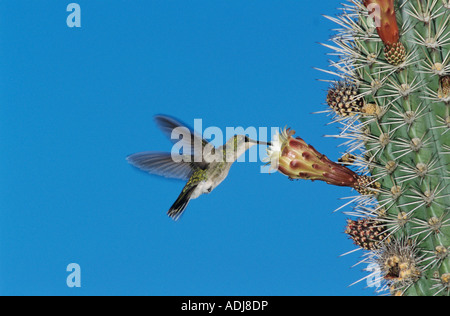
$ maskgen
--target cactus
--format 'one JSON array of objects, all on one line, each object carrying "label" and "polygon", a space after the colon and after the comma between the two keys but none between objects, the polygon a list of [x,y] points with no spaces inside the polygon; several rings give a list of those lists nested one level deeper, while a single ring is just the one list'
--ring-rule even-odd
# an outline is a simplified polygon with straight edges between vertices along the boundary
[{"label": "cactus", "polygon": [[450,75],[450,2],[446,0],[351,0],[344,5],[341,15],[329,18],[341,27],[328,46],[339,59],[331,62],[332,71],[339,79],[332,83],[326,99],[334,121],[340,125],[340,133],[334,136],[346,140],[346,153],[340,162],[375,180],[381,186],[364,199],[356,199],[351,214],[358,219],[349,221],[346,231],[359,247],[367,251],[363,261],[376,263],[380,268],[385,287],[394,295],[450,295],[450,188],[449,184],[450,158]]},{"label": "cactus", "polygon": [[286,129],[276,136],[268,150],[268,160],[271,166],[292,179],[322,180],[330,184],[352,187],[360,194],[339,209],[351,208],[346,212],[355,219],[348,219],[345,232],[364,253],[362,262],[377,264],[383,285],[377,291],[389,290],[392,295],[450,295],[450,131],[450,0],[347,0],[340,15],[328,18],[339,25],[338,33],[331,38],[332,44],[323,44],[332,50],[335,59],[330,62],[331,69],[324,72],[337,76],[337,80],[332,81],[326,96],[327,110],[339,128],[339,134],[331,136],[343,139],[346,151],[338,163],[334,163],[299,138],[293,138],[293,131]]}]

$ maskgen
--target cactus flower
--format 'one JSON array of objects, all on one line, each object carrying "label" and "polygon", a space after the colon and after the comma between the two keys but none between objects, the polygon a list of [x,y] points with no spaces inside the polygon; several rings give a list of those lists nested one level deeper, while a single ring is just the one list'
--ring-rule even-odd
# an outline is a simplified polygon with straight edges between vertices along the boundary
[{"label": "cactus flower", "polygon": [[395,14],[394,4],[394,0],[364,0],[364,4],[368,9],[370,14],[374,14],[376,21],[376,27],[378,35],[385,45],[391,45],[397,43],[399,40],[399,31]]},{"label": "cactus flower", "polygon": [[270,163],[270,170],[277,170],[291,179],[299,179],[320,180],[332,185],[352,187],[362,194],[372,194],[371,188],[376,189],[369,177],[359,175],[350,169],[338,163],[333,162],[324,155],[320,153],[312,146],[307,144],[304,140],[299,137],[293,137],[296,131],[289,129],[284,129],[281,133],[277,133],[271,143],[267,150],[268,156],[264,161]]},{"label": "cactus flower", "polygon": [[394,6],[394,0],[364,0],[364,5],[369,9],[369,14],[375,17],[376,30],[380,38],[383,42],[385,46],[384,51],[385,57],[388,62],[389,63],[396,66],[404,62],[406,57],[406,50],[402,43],[398,40],[400,39],[399,30],[396,18],[396,14]]}]

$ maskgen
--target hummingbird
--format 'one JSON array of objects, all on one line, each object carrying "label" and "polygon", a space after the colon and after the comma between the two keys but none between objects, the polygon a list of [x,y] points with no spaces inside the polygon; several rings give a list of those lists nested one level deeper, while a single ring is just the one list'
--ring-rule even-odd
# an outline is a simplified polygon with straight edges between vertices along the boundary
[{"label": "hummingbird", "polygon": [[[187,180],[187,181],[180,194],[167,213],[169,217],[176,221],[182,215],[190,200],[198,198],[201,195],[210,193],[226,178],[233,163],[250,148],[256,145],[270,145],[270,142],[265,142],[254,140],[245,135],[235,135],[228,140],[224,145],[216,148],[211,143],[204,139],[185,124],[175,118],[165,115],[156,115],[155,120],[157,125],[161,130],[165,134],[174,142],[181,142],[183,150],[187,148],[186,153],[178,153],[174,157],[173,153],[167,152],[146,151],[133,154],[127,157],[127,161],[132,165],[143,171],[156,175],[176,179]],[[173,139],[172,136],[174,130],[181,132],[182,139]]]}]

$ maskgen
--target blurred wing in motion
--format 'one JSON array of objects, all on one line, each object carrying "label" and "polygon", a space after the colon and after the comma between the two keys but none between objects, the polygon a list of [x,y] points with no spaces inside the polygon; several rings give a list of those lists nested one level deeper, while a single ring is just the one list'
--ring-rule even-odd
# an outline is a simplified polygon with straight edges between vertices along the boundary
[{"label": "blurred wing in motion", "polygon": [[[164,115],[156,115],[155,118],[156,123],[161,130],[173,143],[177,143],[181,141],[181,146],[188,148],[190,147],[190,152],[184,154],[188,154],[193,156],[197,155],[201,155],[205,146],[210,143],[195,132],[195,131],[184,123],[172,117]],[[177,138],[173,139],[172,136],[172,132],[177,128],[174,135],[182,135],[181,139]]]},{"label": "blurred wing in motion", "polygon": [[[149,173],[170,178],[188,180],[196,168],[200,168],[204,167],[202,163],[188,162],[180,161],[182,162],[174,162],[170,153],[154,152],[148,151],[134,154],[127,157],[127,161],[132,165],[140,169]],[[191,160],[193,162],[193,156]]]}]

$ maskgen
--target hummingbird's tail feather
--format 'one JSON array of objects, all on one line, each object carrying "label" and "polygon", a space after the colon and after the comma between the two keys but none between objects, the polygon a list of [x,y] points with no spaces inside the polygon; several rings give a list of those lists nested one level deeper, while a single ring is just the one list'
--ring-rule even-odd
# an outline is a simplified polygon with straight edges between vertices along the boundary
[{"label": "hummingbird's tail feather", "polygon": [[193,185],[195,186],[185,187],[177,199],[171,207],[167,213],[169,217],[176,221],[181,216],[188,204],[191,198],[191,196],[197,186],[198,185]]}]

